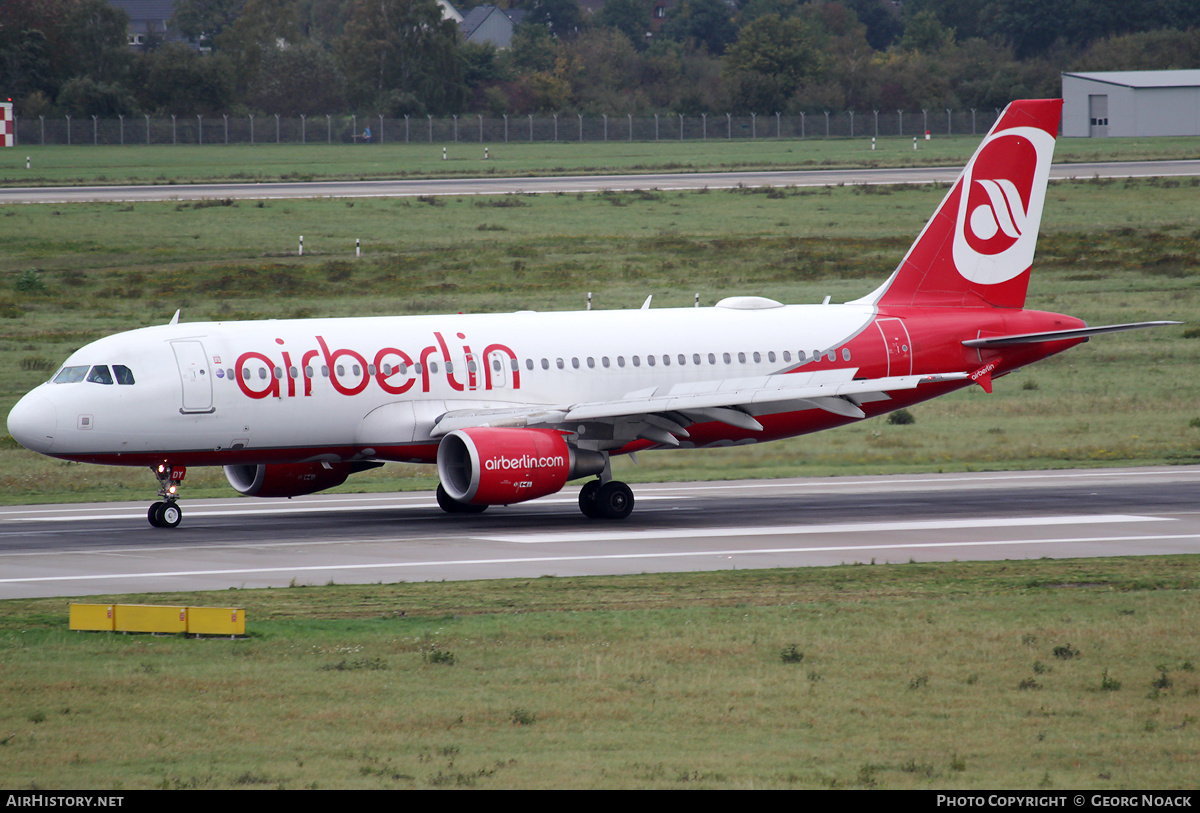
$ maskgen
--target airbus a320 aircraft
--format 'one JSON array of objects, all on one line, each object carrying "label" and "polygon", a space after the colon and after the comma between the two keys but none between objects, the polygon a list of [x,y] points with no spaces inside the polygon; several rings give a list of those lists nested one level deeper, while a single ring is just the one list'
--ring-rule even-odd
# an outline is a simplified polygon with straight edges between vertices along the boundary
[{"label": "airbus a320 aircraft", "polygon": [[595,476],[580,490],[579,507],[588,518],[624,519],[634,506],[631,488],[611,477],[610,458],[643,450],[756,443],[828,429],[905,407],[975,384],[990,392],[993,379],[1084,342],[1092,335],[1162,322],[1089,327],[1075,317],[1023,309],[1061,110],[1061,100],[1027,100],[1007,107],[892,275],[875,292],[846,304],[788,305],[756,296],[729,297],[708,308],[254,321],[177,323],[134,330],[96,341],[74,353],[52,379],[26,395],[9,414],[8,431],[24,447],[59,459],[152,468],[160,481],[160,498],[147,512],[151,526],[177,527],[182,517],[177,490],[188,466],[224,466],[228,482],[242,495],[294,497],[337,486],[354,473],[392,461],[437,463],[439,505],[448,512],[474,512],[554,494],[572,479]]}]

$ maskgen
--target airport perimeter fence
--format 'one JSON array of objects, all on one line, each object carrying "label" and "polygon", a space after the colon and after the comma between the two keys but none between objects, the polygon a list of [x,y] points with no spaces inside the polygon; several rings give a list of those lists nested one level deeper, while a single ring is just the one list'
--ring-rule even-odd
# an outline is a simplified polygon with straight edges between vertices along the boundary
[{"label": "airport perimeter fence", "polygon": [[19,117],[16,122],[17,145],[168,145],[348,143],[371,144],[420,143],[438,144],[469,143],[667,141],[905,137],[922,138],[926,135],[977,135],[987,132],[997,118],[1000,110],[941,110],[802,113],[795,115],[767,114],[656,114],[651,116],[559,114],[490,117],[474,114],[445,117],[423,116],[400,117],[327,115],[286,117],[276,115],[220,116]]}]

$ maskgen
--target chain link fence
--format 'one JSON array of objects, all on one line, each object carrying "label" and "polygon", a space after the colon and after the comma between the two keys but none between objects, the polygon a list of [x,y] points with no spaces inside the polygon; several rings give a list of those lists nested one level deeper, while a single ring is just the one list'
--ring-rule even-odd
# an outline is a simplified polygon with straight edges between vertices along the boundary
[{"label": "chain link fence", "polygon": [[406,143],[473,143],[738,140],[897,137],[922,137],[926,135],[979,135],[988,131],[999,115],[1000,110],[941,110],[843,112],[789,115],[657,114],[652,116],[563,114],[489,117],[473,114],[444,117],[422,116],[399,117],[327,115],[283,117],[277,115],[221,116],[25,117],[16,120],[17,144],[30,145],[166,145],[345,143],[383,144]]}]

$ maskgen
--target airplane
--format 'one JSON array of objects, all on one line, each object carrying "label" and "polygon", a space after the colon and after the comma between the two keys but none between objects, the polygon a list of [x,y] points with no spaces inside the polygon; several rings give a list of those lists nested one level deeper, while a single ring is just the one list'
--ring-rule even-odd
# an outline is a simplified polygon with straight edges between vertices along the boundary
[{"label": "airplane", "polygon": [[1176,322],[1147,322],[1090,327],[1076,317],[1024,309],[1062,103],[1061,99],[1016,101],[1007,106],[893,273],[872,293],[844,304],[786,305],[760,296],[732,296],[707,307],[618,310],[182,323],[145,327],[100,339],[73,353],[51,379],[24,396],[8,415],[9,434],[27,449],[64,460],[152,468],[159,482],[158,498],[147,511],[151,526],[174,529],[182,521],[178,490],[189,466],[223,466],[229,484],[243,496],[293,497],[338,486],[354,473],[395,461],[437,464],[437,502],[448,514],[474,513],[559,492],[571,480],[590,477],[579,493],[579,510],[590,519],[624,519],[635,506],[631,488],[612,477],[611,457],[655,449],[704,448],[765,442],[850,424],[975,385],[991,393],[993,380],[1101,334]]}]

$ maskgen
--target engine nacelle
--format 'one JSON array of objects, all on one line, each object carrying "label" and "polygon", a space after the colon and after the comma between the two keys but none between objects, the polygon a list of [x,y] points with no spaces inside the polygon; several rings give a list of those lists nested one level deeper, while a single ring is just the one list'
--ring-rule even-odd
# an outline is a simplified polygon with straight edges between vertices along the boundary
[{"label": "engine nacelle", "polygon": [[307,463],[258,465],[250,464],[231,465],[223,467],[226,477],[231,486],[241,494],[259,497],[289,497],[305,495],[341,485],[351,473],[379,464],[340,463],[306,462]]},{"label": "engine nacelle", "polygon": [[599,452],[577,449],[569,445],[559,431],[545,429],[507,428],[482,428],[458,429],[447,434],[439,444],[437,462],[440,480],[446,493],[457,502],[478,505],[507,505],[537,498],[560,491],[568,480],[602,472],[605,464],[604,456]]}]

